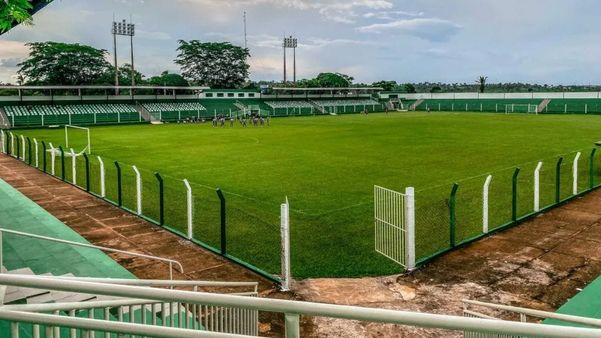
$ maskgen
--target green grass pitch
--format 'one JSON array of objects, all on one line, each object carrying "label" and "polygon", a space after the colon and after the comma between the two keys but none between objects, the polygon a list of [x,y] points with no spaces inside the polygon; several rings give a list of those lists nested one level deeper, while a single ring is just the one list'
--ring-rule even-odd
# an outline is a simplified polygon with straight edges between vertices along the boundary
[{"label": "green grass pitch", "polygon": [[[134,210],[134,178],[130,165],[136,165],[143,172],[144,188],[143,214],[158,219],[157,184],[152,172],[159,171],[165,179],[166,197],[166,223],[183,232],[186,228],[184,177],[191,181],[194,192],[194,237],[216,247],[219,243],[219,206],[215,188],[219,187],[225,192],[228,211],[228,252],[271,273],[279,271],[279,205],[288,197],[291,207],[292,272],[297,277],[350,276],[378,275],[398,273],[400,268],[373,250],[373,184],[401,191],[408,186],[416,187],[418,256],[422,257],[444,246],[448,232],[445,204],[452,183],[468,177],[479,176],[461,183],[458,198],[459,240],[478,232],[480,196],[484,173],[495,172],[492,207],[491,223],[503,223],[507,217],[512,167],[521,163],[520,213],[528,213],[530,202],[531,170],[539,159],[552,159],[557,155],[583,149],[582,164],[584,168],[593,143],[601,138],[601,117],[577,115],[513,115],[473,113],[393,113],[383,114],[306,117],[273,119],[270,127],[213,128],[211,124],[102,126],[92,128],[92,190],[98,191],[96,154],[106,160],[109,199],[116,200],[114,159],[122,162],[125,206]],[[65,143],[63,128],[15,131],[56,145]],[[554,162],[545,162],[542,179],[543,199],[551,197]],[[568,155],[563,166],[562,187],[571,189],[569,178],[572,158]],[[83,185],[82,162],[79,158],[78,184]],[[73,131],[71,142],[81,144],[80,135]],[[67,159],[66,176],[70,178],[70,159]],[[587,185],[584,173],[581,185]]]}]

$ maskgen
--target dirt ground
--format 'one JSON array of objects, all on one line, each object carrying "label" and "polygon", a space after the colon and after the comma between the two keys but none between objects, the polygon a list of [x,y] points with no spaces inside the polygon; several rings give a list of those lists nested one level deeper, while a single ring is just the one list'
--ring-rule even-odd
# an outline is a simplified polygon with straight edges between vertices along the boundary
[{"label": "dirt ground", "polygon": [[[176,259],[184,265],[185,273],[174,275],[177,279],[255,281],[260,281],[261,295],[265,297],[436,313],[461,315],[463,298],[553,311],[598,276],[601,269],[601,189],[512,228],[451,252],[407,275],[352,279],[308,279],[294,282],[294,293],[281,293],[267,280],[219,256],[198,247],[162,229],[5,155],[0,155],[0,178],[6,181],[94,244]],[[384,324],[356,322],[326,318],[303,318],[302,335],[308,337],[459,337],[462,333]],[[140,278],[167,278],[168,272],[166,264],[118,255],[110,255],[119,263]],[[265,335],[282,336],[282,317],[262,315],[261,330]]]},{"label": "dirt ground", "polygon": [[[597,190],[587,195],[532,219],[518,226],[484,239],[440,257],[429,264],[407,275],[356,279],[306,279],[295,284],[295,292],[304,300],[340,304],[435,313],[461,315],[463,307],[462,299],[477,300],[549,311],[554,311],[601,274],[601,191]],[[315,317],[313,336],[318,337],[462,337],[461,333],[401,326],[355,322]]]}]

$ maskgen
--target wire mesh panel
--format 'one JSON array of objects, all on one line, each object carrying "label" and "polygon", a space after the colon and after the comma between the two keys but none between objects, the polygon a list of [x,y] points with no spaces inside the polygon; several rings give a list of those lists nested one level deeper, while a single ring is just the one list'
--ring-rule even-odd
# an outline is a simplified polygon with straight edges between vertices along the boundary
[{"label": "wire mesh panel", "polygon": [[406,238],[405,215],[405,195],[395,191],[378,186],[374,186],[374,213],[375,235],[375,250],[385,256],[404,267],[407,267],[406,256]]}]

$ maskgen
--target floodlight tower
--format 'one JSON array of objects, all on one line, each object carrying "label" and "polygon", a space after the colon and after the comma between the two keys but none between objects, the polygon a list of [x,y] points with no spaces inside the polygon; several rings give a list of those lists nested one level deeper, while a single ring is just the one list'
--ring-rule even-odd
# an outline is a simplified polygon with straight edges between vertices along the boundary
[{"label": "floodlight tower", "polygon": [[284,61],[283,68],[283,80],[285,84],[287,81],[287,72],[286,68],[287,64],[286,59],[286,49],[293,49],[293,82],[296,83],[296,51],[295,53],[298,43],[298,41],[296,37],[289,36],[291,37],[284,37],[283,48]]},{"label": "floodlight tower", "polygon": [[[133,38],[135,34],[135,24],[131,23],[126,23],[126,20],[122,20],[122,22],[117,22],[113,21],[112,28],[113,39],[114,45],[114,56],[115,78],[115,86],[119,86],[118,70],[117,59],[117,52],[116,39],[117,35],[126,36],[130,36],[130,40],[131,72],[131,85],[135,87],[135,78],[134,57]],[[117,94],[119,89],[116,89]]]}]

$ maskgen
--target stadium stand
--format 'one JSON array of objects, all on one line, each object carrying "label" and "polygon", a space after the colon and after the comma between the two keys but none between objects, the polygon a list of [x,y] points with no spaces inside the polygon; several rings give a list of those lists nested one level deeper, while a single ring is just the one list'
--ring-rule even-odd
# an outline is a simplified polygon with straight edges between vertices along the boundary
[{"label": "stadium stand", "polygon": [[377,111],[384,111],[384,105],[375,100],[369,99],[342,99],[340,100],[314,100],[313,102],[318,105],[322,107],[326,112],[331,113],[356,113],[364,111],[372,112]]},{"label": "stadium stand", "polygon": [[163,121],[178,121],[191,118],[201,118],[202,116],[206,116],[206,108],[201,104],[197,102],[163,102],[161,103],[143,103],[144,108],[157,119]]},{"label": "stadium stand", "polygon": [[133,106],[126,104],[75,104],[73,105],[46,105],[8,106],[4,107],[5,112],[13,127],[41,126],[65,124],[91,124],[114,123],[141,122],[141,117]]},{"label": "stadium stand", "polygon": [[235,116],[240,109],[235,106],[236,100],[232,99],[207,99],[199,101],[206,109],[205,113],[207,117],[212,117],[221,114],[227,116],[231,114]]},{"label": "stadium stand", "polygon": [[275,116],[300,115],[310,115],[314,114],[315,106],[311,102],[303,100],[279,100],[277,101],[268,101],[264,102],[272,109],[274,117]]}]

